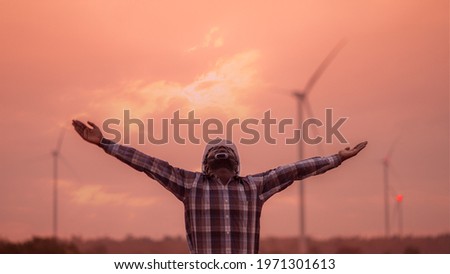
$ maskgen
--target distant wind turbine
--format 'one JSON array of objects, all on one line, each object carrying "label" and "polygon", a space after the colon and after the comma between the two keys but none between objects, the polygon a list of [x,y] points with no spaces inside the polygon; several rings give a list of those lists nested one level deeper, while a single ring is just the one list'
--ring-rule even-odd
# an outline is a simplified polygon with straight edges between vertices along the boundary
[{"label": "distant wind turbine", "polygon": [[385,225],[384,231],[385,237],[389,237],[390,235],[390,198],[389,191],[394,189],[393,188],[389,182],[389,178],[390,170],[392,169],[391,162],[392,155],[395,147],[400,137],[400,134],[394,141],[386,154],[382,159],[383,173],[384,200],[384,227]]},{"label": "distant wind turbine", "polygon": [[[308,100],[308,96],[319,79],[330,64],[345,45],[347,40],[341,40],[332,50],[321,63],[316,70],[309,79],[306,85],[303,89],[299,90],[293,90],[293,96],[297,99],[298,107],[298,121],[301,126],[303,123],[303,109],[311,118],[313,115],[312,109]],[[299,180],[300,208],[300,224],[299,247],[299,253],[306,253],[307,250],[305,232],[305,221],[304,184],[303,180]],[[304,157],[304,150],[303,143],[301,140],[299,143],[299,157],[302,161]]]},{"label": "distant wind turbine", "polygon": [[61,153],[61,147],[63,142],[65,130],[63,128],[58,139],[55,149],[52,151],[53,163],[53,217],[53,236],[56,240],[57,239],[58,233],[58,162],[61,156],[60,151]]}]

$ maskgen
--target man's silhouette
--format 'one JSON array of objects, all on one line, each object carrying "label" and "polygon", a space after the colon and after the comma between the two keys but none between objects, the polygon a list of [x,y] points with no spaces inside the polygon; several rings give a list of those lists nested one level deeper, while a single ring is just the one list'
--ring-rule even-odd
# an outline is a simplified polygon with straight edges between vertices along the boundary
[{"label": "man's silhouette", "polygon": [[133,148],[117,144],[104,138],[99,128],[93,122],[88,122],[92,129],[76,119],[72,121],[75,129],[84,140],[99,146],[107,153],[117,158],[137,170],[143,172],[158,182],[177,197],[184,204],[185,212],[185,226],[187,234],[187,239],[191,253],[257,253],[259,246],[260,218],[263,205],[273,195],[289,186],[296,180],[304,179],[310,176],[320,174],[338,166],[344,161],[356,155],[366,146],[367,142],[362,142],[352,149],[347,148],[327,157],[316,157],[281,166],[258,174],[243,177],[239,176],[239,170],[240,164],[238,152],[235,145],[228,141],[219,139],[211,142],[206,146],[202,162],[202,172],[193,172],[171,166],[168,162],[146,155]]}]

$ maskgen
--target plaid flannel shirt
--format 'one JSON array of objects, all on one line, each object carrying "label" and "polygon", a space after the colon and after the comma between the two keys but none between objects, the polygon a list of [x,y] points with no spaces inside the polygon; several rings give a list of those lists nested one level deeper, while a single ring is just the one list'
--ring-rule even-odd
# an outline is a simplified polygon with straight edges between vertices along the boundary
[{"label": "plaid flannel shirt", "polygon": [[334,155],[327,157],[316,157],[281,166],[262,173],[241,177],[237,176],[233,178],[226,184],[222,184],[218,179],[199,172],[193,172],[171,166],[168,162],[152,157],[140,152],[133,148],[113,143],[103,138],[101,147],[109,154],[115,157],[137,170],[143,172],[158,182],[173,194],[184,204],[185,214],[185,225],[190,253],[258,253],[260,228],[260,217],[263,204],[273,195],[289,186],[296,180],[323,173],[341,164],[340,155]]}]

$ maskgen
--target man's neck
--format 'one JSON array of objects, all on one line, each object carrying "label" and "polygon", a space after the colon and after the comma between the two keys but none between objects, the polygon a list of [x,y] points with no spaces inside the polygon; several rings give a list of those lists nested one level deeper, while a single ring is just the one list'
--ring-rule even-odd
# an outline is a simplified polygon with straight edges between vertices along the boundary
[{"label": "man's neck", "polygon": [[226,168],[220,168],[218,169],[213,171],[214,176],[218,178],[220,182],[224,185],[226,185],[229,181],[235,174],[233,172]]}]

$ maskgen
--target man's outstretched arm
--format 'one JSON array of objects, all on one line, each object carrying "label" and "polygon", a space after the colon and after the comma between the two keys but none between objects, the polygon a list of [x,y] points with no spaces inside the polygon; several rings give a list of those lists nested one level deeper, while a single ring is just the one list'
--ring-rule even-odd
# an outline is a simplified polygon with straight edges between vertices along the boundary
[{"label": "man's outstretched arm", "polygon": [[186,190],[193,181],[197,175],[196,173],[177,168],[172,166],[167,162],[145,154],[133,148],[117,144],[104,138],[99,128],[93,122],[87,122],[92,128],[77,120],[73,120],[72,123],[76,132],[86,141],[99,146],[105,150],[109,154],[117,158],[128,165],[139,171],[146,173],[148,176],[157,181],[176,196],[179,200],[183,200]]},{"label": "man's outstretched arm", "polygon": [[284,189],[290,185],[296,180],[306,179],[305,178],[323,173],[338,166],[343,162],[357,155],[367,144],[367,142],[361,142],[353,148],[348,147],[345,149],[340,151],[336,154],[326,157],[315,157],[303,160],[290,164],[281,166],[263,173],[256,175],[262,177],[262,188],[260,198],[266,200],[276,193]]}]

